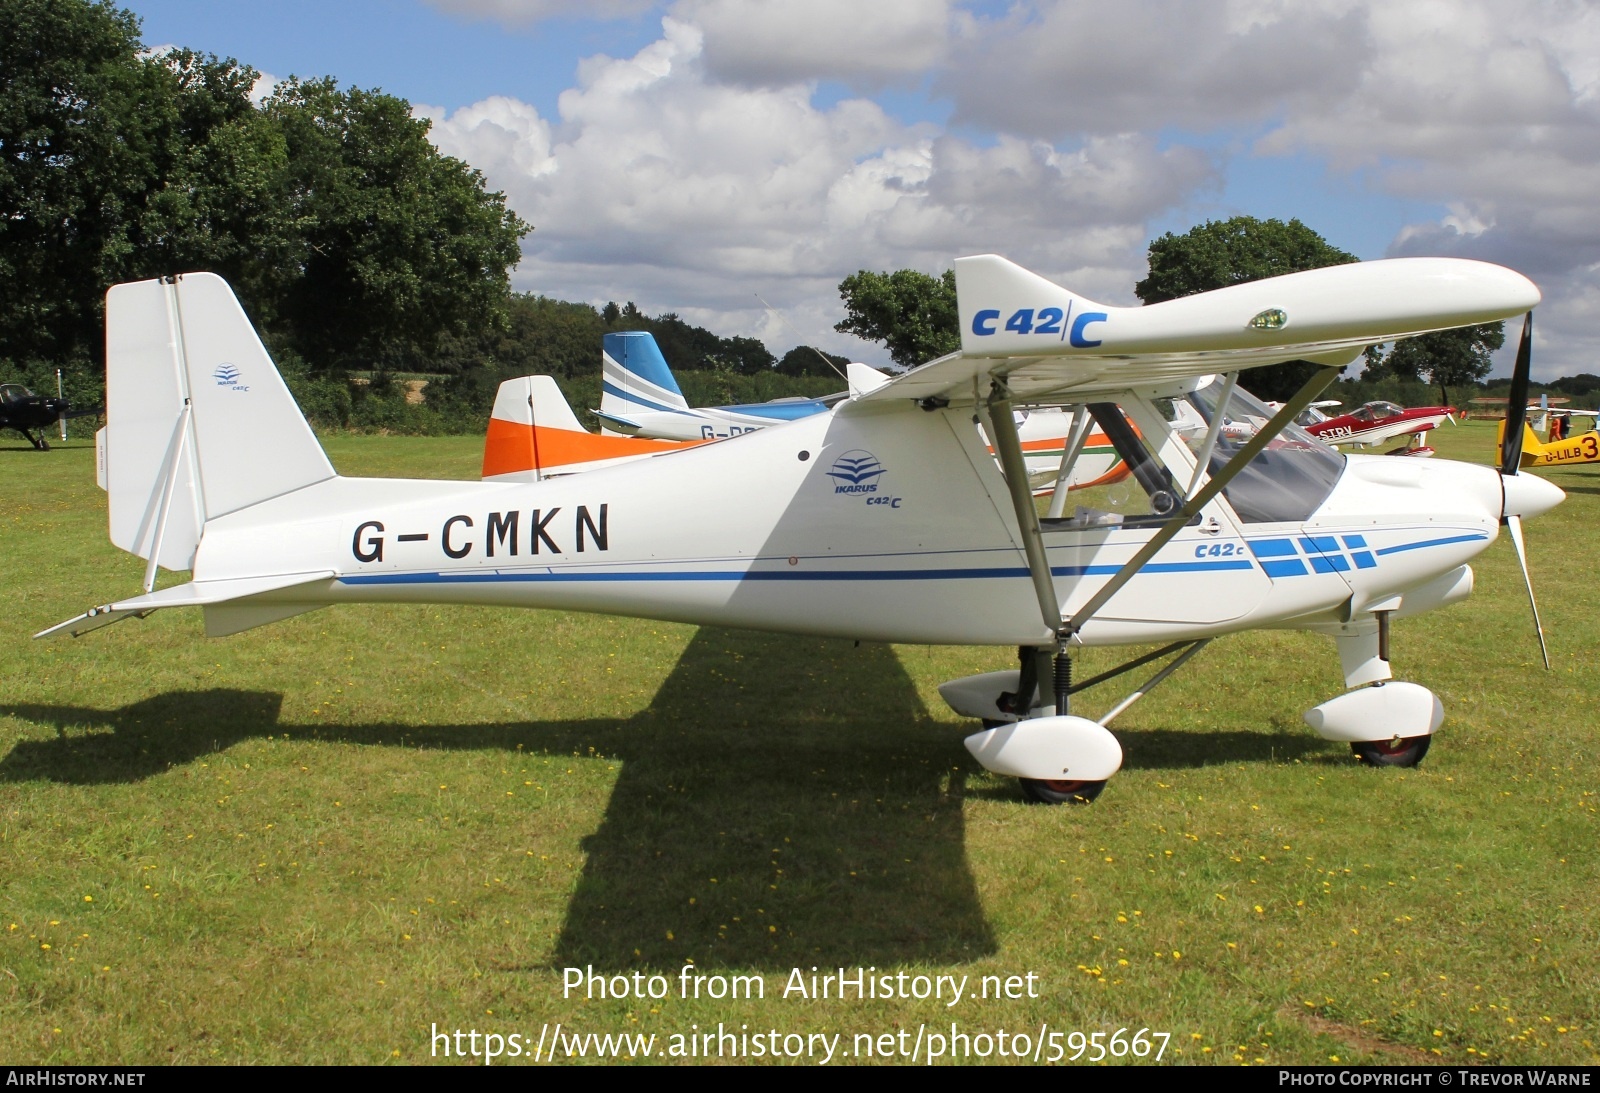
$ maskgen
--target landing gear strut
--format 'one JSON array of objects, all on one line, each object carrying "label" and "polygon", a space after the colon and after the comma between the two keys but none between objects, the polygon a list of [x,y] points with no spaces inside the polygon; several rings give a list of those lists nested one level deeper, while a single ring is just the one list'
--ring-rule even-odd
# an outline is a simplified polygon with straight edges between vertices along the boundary
[{"label": "landing gear strut", "polygon": [[1432,736],[1444,719],[1442,704],[1432,692],[1414,683],[1393,681],[1390,665],[1390,620],[1392,609],[1384,604],[1363,620],[1342,625],[1334,634],[1349,691],[1308,711],[1304,719],[1324,739],[1348,742],[1356,758],[1367,765],[1386,767],[1415,767],[1428,752]]}]

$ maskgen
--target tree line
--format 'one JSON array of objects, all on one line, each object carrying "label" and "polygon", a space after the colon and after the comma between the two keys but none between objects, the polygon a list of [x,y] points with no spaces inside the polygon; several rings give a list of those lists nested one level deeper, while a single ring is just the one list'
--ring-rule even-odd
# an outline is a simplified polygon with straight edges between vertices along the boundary
[{"label": "tree line", "polygon": [[[645,317],[631,304],[600,308],[511,292],[508,276],[531,229],[474,168],[437,150],[407,100],[379,91],[340,87],[333,78],[288,79],[257,99],[258,70],[187,49],[146,52],[137,16],[104,0],[0,0],[0,288],[0,376],[52,391],[55,369],[63,370],[71,397],[92,404],[103,396],[103,293],[116,283],[205,269],[227,278],[292,386],[321,424],[361,423],[363,415],[432,429],[469,410],[479,430],[500,377],[537,370],[569,378],[598,374],[600,337],[607,329],[651,329],[674,364],[727,377],[723,388],[774,374],[815,389],[820,363],[812,352],[776,359],[753,337],[722,338],[671,315]],[[394,376],[429,376],[432,416],[393,398]]]},{"label": "tree line", "polygon": [[[845,359],[800,345],[778,359],[754,337],[722,337],[669,313],[647,316],[632,303],[595,306],[511,291],[509,275],[532,228],[468,164],[438,152],[404,98],[340,85],[333,78],[287,79],[258,99],[259,72],[245,64],[180,48],[155,55],[144,50],[137,17],[105,0],[0,0],[0,262],[0,376],[49,391],[59,367],[75,400],[93,403],[103,397],[103,293],[112,284],[195,270],[214,271],[230,281],[305,410],[316,424],[413,432],[480,431],[501,380],[534,372],[555,375],[578,410],[598,406],[600,338],[613,329],[653,332],[692,404],[721,404],[836,391]],[[1255,279],[1357,260],[1300,223],[1240,216],[1151,241],[1148,275],[1134,287],[1141,302],[1152,303]],[[838,285],[846,316],[835,329],[885,345],[897,366],[911,367],[960,348],[953,274],[859,270]],[[1444,402],[1481,382],[1505,336],[1499,323],[1428,335],[1369,352],[1359,382],[1374,390],[1437,387]],[[1292,363],[1244,372],[1242,383],[1262,397],[1282,398],[1298,386],[1308,366]],[[1575,377],[1573,393],[1593,400],[1600,378]]]}]

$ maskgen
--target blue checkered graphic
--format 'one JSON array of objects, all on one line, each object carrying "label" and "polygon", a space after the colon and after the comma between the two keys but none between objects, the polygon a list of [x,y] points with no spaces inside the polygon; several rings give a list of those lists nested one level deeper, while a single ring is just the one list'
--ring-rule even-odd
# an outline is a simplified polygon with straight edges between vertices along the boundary
[{"label": "blue checkered graphic", "polygon": [[1320,574],[1349,572],[1352,568],[1365,569],[1376,568],[1377,562],[1362,535],[1331,535],[1257,540],[1250,541],[1250,548],[1269,577],[1280,578]]}]

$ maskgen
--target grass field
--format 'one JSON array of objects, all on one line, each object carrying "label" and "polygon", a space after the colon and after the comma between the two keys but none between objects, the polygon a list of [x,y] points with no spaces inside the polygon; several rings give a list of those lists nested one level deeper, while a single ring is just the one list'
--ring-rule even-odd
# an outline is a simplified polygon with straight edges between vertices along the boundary
[{"label": "grass field", "polygon": [[[143,563],[110,547],[86,443],[37,454],[9,441],[0,451],[0,529],[11,607],[0,672],[0,1062],[437,1062],[433,1029],[512,1033],[656,1033],[658,1055],[679,1035],[723,1025],[751,1033],[863,1035],[932,1033],[1167,1032],[1166,1061],[1275,1063],[1453,1061],[1600,1063],[1599,761],[1595,753],[1600,467],[1550,473],[1570,500],[1527,530],[1555,671],[1542,670],[1514,557],[1504,536],[1475,565],[1478,592],[1466,604],[1395,625],[1395,672],[1440,694],[1448,719],[1422,768],[1367,770],[1302,726],[1301,712],[1343,690],[1331,639],[1265,631],[1224,638],[1116,723],[1127,765],[1092,807],[1026,805],[1014,783],[978,769],[960,744],[972,729],[937,699],[941,680],[1009,665],[1010,651],[829,642],[559,613],[424,607],[333,608],[224,640],[204,639],[198,613],[166,612],[72,641],[30,642],[30,633],[139,586]],[[476,477],[478,439],[369,437],[326,442],[342,473]],[[970,977],[962,1002],[783,997],[793,968]],[[663,974],[672,988],[662,1000],[564,998],[562,968],[590,966],[607,974]],[[706,976],[759,976],[764,999],[680,998],[682,966]],[[1477,423],[1436,432],[1440,454],[1487,462],[1493,428]],[[1032,976],[1036,997],[977,999],[981,976]],[[1112,666],[1115,650],[1085,653],[1082,672]],[[1079,712],[1106,709],[1117,691],[1085,696]]]}]

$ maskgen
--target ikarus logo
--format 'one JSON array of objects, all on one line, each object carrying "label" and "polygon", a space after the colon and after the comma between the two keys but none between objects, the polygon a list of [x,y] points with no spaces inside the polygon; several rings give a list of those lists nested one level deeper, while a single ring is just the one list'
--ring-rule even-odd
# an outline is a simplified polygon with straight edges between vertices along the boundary
[{"label": "ikarus logo", "polygon": [[239,391],[248,391],[249,387],[239,382],[242,378],[242,371],[230,363],[223,363],[216,368],[212,374],[217,386]]},{"label": "ikarus logo", "polygon": [[873,454],[865,450],[855,449],[846,452],[837,458],[826,475],[834,480],[834,495],[868,495],[864,502],[869,505],[882,505],[899,509],[902,498],[885,495],[880,489],[883,484],[880,480],[886,472],[886,468]]},{"label": "ikarus logo", "polygon": [[884,474],[885,469],[875,456],[864,450],[852,450],[838,457],[828,475],[836,480],[835,493],[873,493],[878,489],[875,479]]}]

